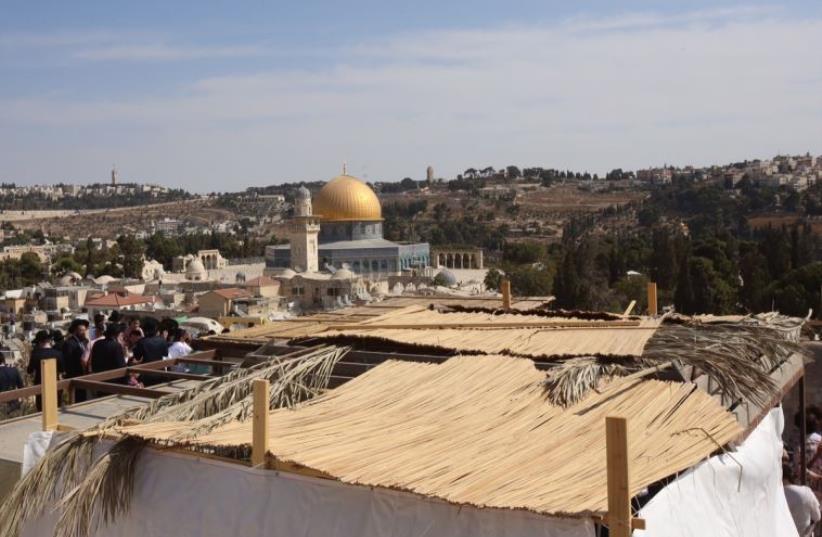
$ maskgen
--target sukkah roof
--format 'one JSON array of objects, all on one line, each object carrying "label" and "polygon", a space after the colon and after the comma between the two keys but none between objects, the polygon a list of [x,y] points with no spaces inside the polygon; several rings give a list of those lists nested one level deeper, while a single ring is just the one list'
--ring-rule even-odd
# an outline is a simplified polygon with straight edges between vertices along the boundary
[{"label": "sukkah roof", "polygon": [[625,356],[639,356],[660,323],[660,319],[589,320],[585,319],[521,314],[460,312],[445,313],[424,308],[409,308],[353,325],[329,325],[325,332],[313,336],[331,341],[368,340],[377,341],[381,340],[423,347],[435,347],[456,352],[473,352],[506,354],[534,358],[557,356],[600,355]]},{"label": "sukkah roof", "polygon": [[[278,462],[303,467],[346,483],[399,489],[456,503],[487,507],[523,509],[549,515],[585,515],[607,511],[604,417],[616,415],[630,417],[633,494],[656,481],[693,465],[742,432],[734,417],[709,395],[686,384],[636,378],[616,379],[567,409],[547,401],[543,375],[530,360],[493,355],[454,357],[439,365],[390,361],[293,410],[275,410],[270,417],[270,453]],[[121,427],[117,432],[163,444],[171,439],[199,450],[221,450],[250,445],[252,434],[251,420],[233,422],[198,437],[180,438],[179,433],[186,423],[168,422]]]}]

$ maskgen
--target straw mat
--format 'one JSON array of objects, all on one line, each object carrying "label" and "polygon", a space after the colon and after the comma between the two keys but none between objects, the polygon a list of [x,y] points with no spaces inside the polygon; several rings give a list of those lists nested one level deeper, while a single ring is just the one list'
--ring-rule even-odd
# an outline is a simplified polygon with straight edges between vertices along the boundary
[{"label": "straw mat", "polygon": [[[708,395],[689,384],[637,379],[612,381],[573,406],[564,409],[546,402],[543,376],[529,360],[493,355],[454,357],[441,364],[389,361],[293,410],[272,410],[270,453],[279,462],[304,466],[346,483],[399,489],[455,503],[486,507],[523,509],[542,514],[573,516],[604,513],[607,509],[606,462],[604,422],[607,415],[629,417],[629,432],[632,494],[650,484],[694,465],[742,432],[734,417]],[[187,442],[201,447],[251,444],[251,420],[231,423]],[[171,422],[121,427],[120,432],[162,442],[190,424]]]}]

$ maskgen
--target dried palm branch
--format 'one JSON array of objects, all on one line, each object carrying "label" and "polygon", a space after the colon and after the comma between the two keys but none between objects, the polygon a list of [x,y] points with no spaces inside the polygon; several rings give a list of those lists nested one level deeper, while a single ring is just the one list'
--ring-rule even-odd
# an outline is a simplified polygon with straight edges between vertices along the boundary
[{"label": "dried palm branch", "polygon": [[84,480],[65,495],[59,505],[62,512],[58,521],[55,534],[58,537],[83,537],[92,533],[100,527],[111,523],[121,513],[127,510],[131,501],[137,461],[147,441],[132,437],[128,437],[118,442],[106,453],[98,459]]},{"label": "dried palm branch", "polygon": [[610,378],[620,376],[626,376],[641,369],[641,361],[629,358],[619,359],[591,356],[585,356],[567,360],[550,369],[544,385],[550,402],[558,406],[567,407],[577,403],[582,399],[592,390]]},{"label": "dried palm branch", "polygon": [[181,440],[212,429],[228,420],[243,417],[249,412],[252,379],[266,378],[273,383],[271,405],[276,407],[292,405],[318,394],[327,387],[333,367],[349,349],[323,346],[288,360],[273,359],[250,368],[235,370],[224,376],[206,381],[191,389],[164,396],[143,407],[128,410],[81,434],[73,433],[45,454],[34,468],[19,481],[0,508],[0,536],[18,537],[24,521],[39,516],[58,499],[63,510],[57,530],[58,537],[82,537],[101,522],[109,522],[126,509],[133,490],[134,466],[146,442],[127,437],[120,440],[106,453],[94,460],[94,446],[107,431],[121,423],[137,421],[192,421],[195,427],[180,434]]},{"label": "dried palm branch", "polygon": [[672,360],[684,366],[692,366],[712,378],[719,386],[722,392],[733,400],[746,399],[760,405],[765,404],[777,388],[770,376],[771,371],[794,354],[806,355],[805,351],[796,343],[787,339],[778,329],[767,325],[745,324],[707,324],[703,325],[684,324],[680,325],[664,325],[648,342],[641,360],[653,363]]},{"label": "dried palm branch", "polygon": [[550,402],[562,406],[569,406],[579,401],[611,377],[623,377],[653,368],[669,367],[672,363],[693,367],[710,377],[731,400],[747,399],[757,404],[765,404],[777,388],[770,376],[770,372],[794,354],[805,355],[805,351],[794,341],[790,339],[786,330],[795,327],[797,321],[780,317],[764,317],[758,318],[752,317],[741,323],[697,323],[681,318],[674,323],[661,326],[647,343],[641,357],[584,356],[565,360],[549,370],[545,385]]}]

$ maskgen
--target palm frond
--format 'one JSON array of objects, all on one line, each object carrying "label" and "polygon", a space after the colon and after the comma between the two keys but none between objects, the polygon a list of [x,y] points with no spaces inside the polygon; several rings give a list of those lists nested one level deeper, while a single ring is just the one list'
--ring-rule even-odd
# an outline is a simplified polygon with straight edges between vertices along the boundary
[{"label": "palm frond", "polygon": [[107,524],[126,511],[133,491],[134,471],[141,451],[148,444],[144,441],[128,437],[120,439],[104,454],[94,460],[94,447],[113,427],[126,422],[189,421],[193,426],[181,431],[174,440],[182,443],[233,419],[244,419],[252,410],[252,380],[265,377],[272,383],[270,404],[272,408],[289,407],[318,395],[327,388],[334,365],[348,352],[348,348],[320,347],[288,360],[272,359],[249,368],[235,370],[223,376],[199,384],[191,389],[164,396],[145,406],[127,410],[80,434],[74,432],[45,454],[30,472],[19,481],[0,508],[0,536],[18,537],[23,523],[42,514],[59,500],[59,507],[62,511],[57,528],[57,537],[85,537],[102,523]]}]

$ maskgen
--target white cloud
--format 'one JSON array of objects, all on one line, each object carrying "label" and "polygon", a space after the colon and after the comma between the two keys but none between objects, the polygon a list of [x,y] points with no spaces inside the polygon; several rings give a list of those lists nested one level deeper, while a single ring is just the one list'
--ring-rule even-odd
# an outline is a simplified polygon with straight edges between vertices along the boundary
[{"label": "white cloud", "polygon": [[[82,177],[91,169],[116,160],[124,173],[204,190],[226,190],[296,178],[321,178],[333,175],[343,159],[353,163],[350,169],[374,179],[397,179],[406,175],[421,176],[428,163],[447,176],[470,166],[517,163],[599,171],[666,163],[707,163],[770,155],[777,151],[822,151],[822,67],[816,51],[822,50],[822,20],[787,18],[766,10],[695,12],[671,18],[649,14],[608,19],[573,19],[560,24],[511,26],[481,30],[458,29],[369,41],[339,51],[330,66],[304,70],[283,70],[247,75],[227,74],[195,81],[175,93],[161,97],[74,101],[34,98],[0,103],[0,124],[23,126],[40,125],[71,138],[71,144],[56,137],[45,142],[55,158],[31,162],[25,146],[0,130],[1,177]],[[121,139],[109,134],[112,130],[131,133]]]}]

